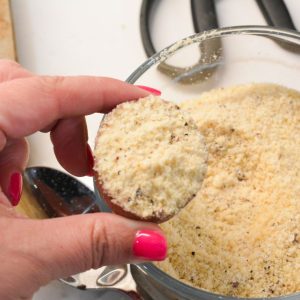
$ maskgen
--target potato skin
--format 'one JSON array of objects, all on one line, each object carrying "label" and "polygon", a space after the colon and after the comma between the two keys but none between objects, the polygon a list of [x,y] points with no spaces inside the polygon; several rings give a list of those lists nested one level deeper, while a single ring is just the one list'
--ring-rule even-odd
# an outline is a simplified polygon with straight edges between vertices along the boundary
[{"label": "potato skin", "polygon": [[140,221],[157,223],[158,224],[166,221],[173,217],[174,214],[170,215],[163,215],[160,217],[154,217],[154,216],[147,218],[143,218],[131,212],[127,211],[124,210],[124,208],[112,202],[112,199],[100,183],[98,179],[99,177],[96,171],[95,172],[94,176],[96,184],[96,187],[101,197],[105,202],[111,209],[115,214],[131,219]]}]

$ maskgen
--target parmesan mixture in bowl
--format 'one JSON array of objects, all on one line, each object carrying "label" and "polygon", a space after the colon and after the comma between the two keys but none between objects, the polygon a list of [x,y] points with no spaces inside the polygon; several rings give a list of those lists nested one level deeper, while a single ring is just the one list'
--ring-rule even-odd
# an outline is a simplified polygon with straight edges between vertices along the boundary
[{"label": "parmesan mixture in bowl", "polygon": [[204,94],[200,99],[183,102],[180,108],[189,111],[205,138],[209,154],[207,173],[201,189],[194,200],[176,216],[161,226],[168,236],[169,252],[167,260],[156,264],[160,269],[177,279],[195,287],[219,294],[243,297],[270,297],[295,293],[300,291],[300,93],[281,86],[270,84],[251,84],[213,90]]}]

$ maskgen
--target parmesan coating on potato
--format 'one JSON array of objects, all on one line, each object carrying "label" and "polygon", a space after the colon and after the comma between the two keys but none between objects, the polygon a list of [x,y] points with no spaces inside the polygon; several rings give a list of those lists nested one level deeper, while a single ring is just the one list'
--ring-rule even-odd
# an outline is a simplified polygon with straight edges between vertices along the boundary
[{"label": "parmesan coating on potato", "polygon": [[205,175],[207,159],[207,152],[203,138],[194,122],[188,114],[181,111],[178,106],[154,96],[149,97],[130,102],[123,103],[117,106],[112,112],[105,116],[98,133],[94,154],[96,158],[95,165],[95,170],[98,175],[98,181],[107,195],[111,198],[112,203],[142,219],[151,219],[155,218],[163,220],[178,213],[198,192]]}]

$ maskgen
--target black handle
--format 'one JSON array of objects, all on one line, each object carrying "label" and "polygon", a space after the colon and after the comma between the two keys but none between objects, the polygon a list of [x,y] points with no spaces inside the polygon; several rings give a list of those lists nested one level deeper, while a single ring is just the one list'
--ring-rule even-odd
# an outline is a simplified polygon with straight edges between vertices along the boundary
[{"label": "black handle", "polygon": [[[256,0],[259,7],[262,12],[267,23],[270,26],[278,27],[293,30],[297,30],[294,24],[286,6],[283,0]],[[287,41],[283,42],[280,38],[273,38],[274,41],[282,48],[293,53],[300,54],[300,46],[290,43]]]},{"label": "black handle", "polygon": [[140,29],[142,41],[145,51],[148,57],[149,57],[156,53],[156,51],[152,42],[150,30],[150,15],[154,6],[158,4],[156,0],[143,0],[141,7],[140,14]]},{"label": "black handle", "polygon": [[[191,0],[191,5],[193,24],[195,33],[207,30],[212,29],[218,28],[218,24],[214,2],[213,0]],[[143,0],[141,7],[140,14],[140,29],[142,41],[145,51],[148,57],[149,57],[156,53],[151,37],[150,28],[150,24],[151,14],[155,9],[155,7],[159,4],[160,0]]]},{"label": "black handle", "polygon": [[196,33],[200,33],[199,32],[218,28],[218,23],[217,18],[214,1],[212,0],[191,0],[191,7],[193,23],[194,29]]},{"label": "black handle", "polygon": [[[201,57],[196,65],[183,68],[168,64],[167,62],[161,62],[158,66],[158,70],[174,80],[184,84],[192,84],[196,82],[203,81],[210,77],[214,72],[217,66],[213,66],[213,62],[215,62],[220,58],[221,44],[220,38],[213,41],[203,41],[200,46]],[[207,30],[217,28],[218,24],[217,19],[214,2],[213,0],[191,0],[191,6],[194,29],[196,33]],[[140,29],[143,46],[148,58],[157,52],[156,51],[152,42],[150,30],[150,24],[151,14],[159,3],[161,0],[143,0],[140,12]],[[208,66],[202,69],[199,67],[204,64]]]},{"label": "black handle", "polygon": [[292,20],[284,1],[280,0],[256,0],[256,1],[260,8],[268,25],[271,26],[284,28],[294,30],[296,30],[295,26]]}]

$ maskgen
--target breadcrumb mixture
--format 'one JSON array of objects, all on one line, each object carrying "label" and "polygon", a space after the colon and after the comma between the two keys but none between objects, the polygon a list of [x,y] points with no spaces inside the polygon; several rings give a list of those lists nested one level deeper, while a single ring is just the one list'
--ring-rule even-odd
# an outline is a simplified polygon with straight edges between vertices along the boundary
[{"label": "breadcrumb mixture", "polygon": [[99,179],[114,203],[144,219],[150,218],[154,216],[162,219],[175,214],[191,200],[197,193],[201,186],[207,166],[207,150],[204,143],[204,139],[190,115],[182,111],[173,103],[167,102],[158,97],[150,96],[133,102],[126,102],[119,105],[107,115],[101,125],[96,142],[94,154],[97,158],[95,168],[99,175]]},{"label": "breadcrumb mixture", "polygon": [[201,189],[194,200],[174,218],[162,225],[168,237],[169,247],[168,259],[157,264],[162,270],[192,286],[220,294],[244,297],[270,297],[300,292],[300,93],[281,86],[270,84],[251,84],[214,90],[204,94],[200,99],[185,102],[180,106],[191,114],[205,138],[209,153],[208,170]]}]

